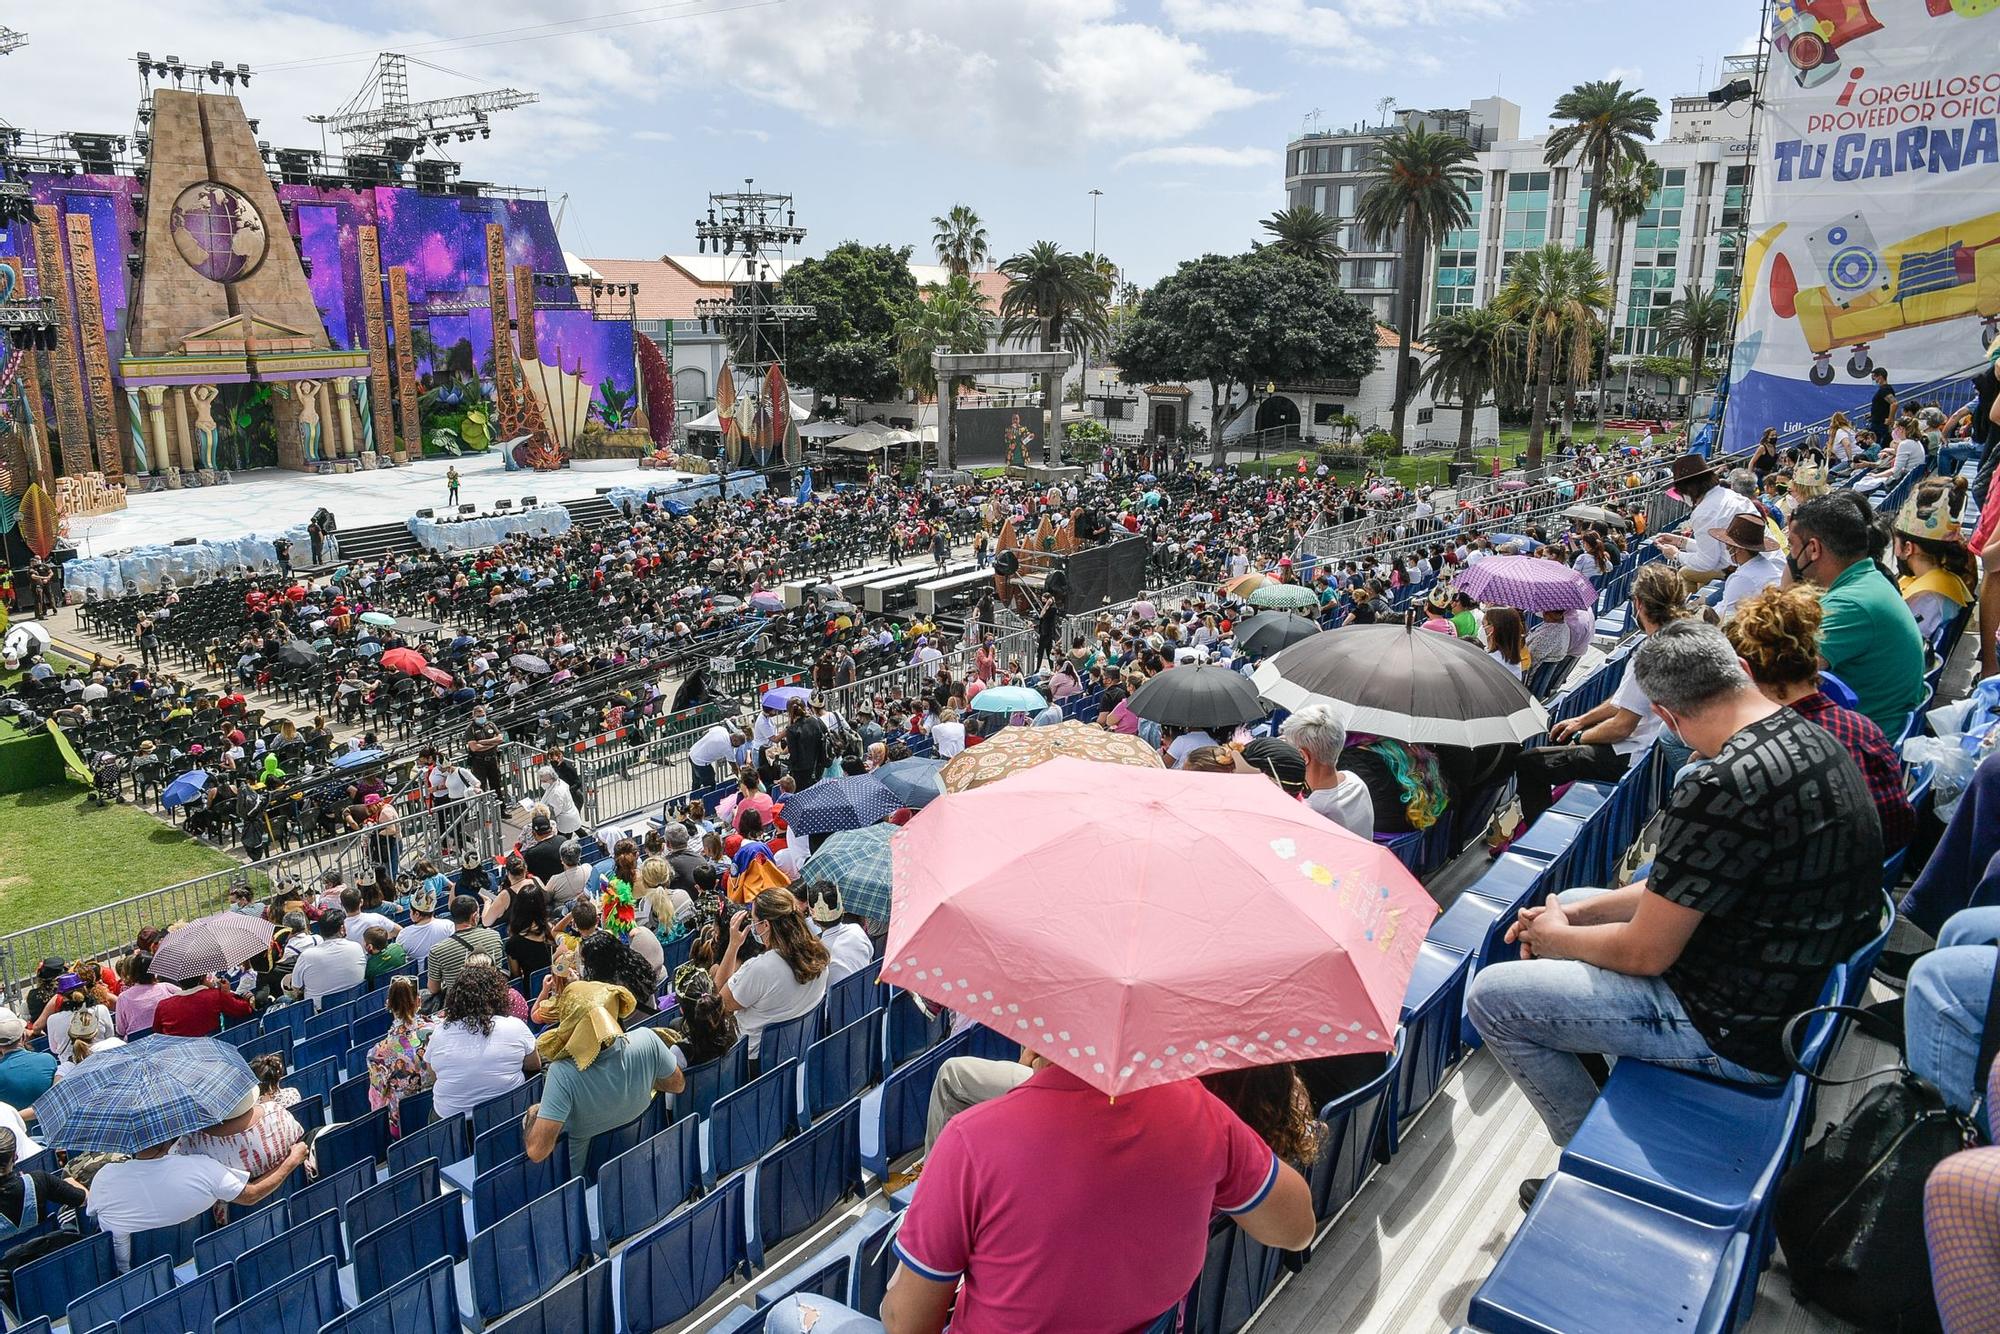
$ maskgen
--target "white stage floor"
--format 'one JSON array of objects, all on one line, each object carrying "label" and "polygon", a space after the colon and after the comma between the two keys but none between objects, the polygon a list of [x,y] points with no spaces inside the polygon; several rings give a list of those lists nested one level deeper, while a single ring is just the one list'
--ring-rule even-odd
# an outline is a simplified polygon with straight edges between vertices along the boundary
[{"label": "white stage floor", "polygon": [[[332,510],[341,531],[403,521],[422,507],[445,511],[447,459],[433,459],[398,468],[324,476],[270,468],[235,474],[229,485],[130,495],[124,511],[71,520],[69,533],[81,556],[100,556],[148,544],[167,544],[182,538],[224,539],[253,534],[272,535],[303,523],[322,505]],[[550,473],[506,472],[496,455],[458,459],[462,501],[488,511],[494,501],[533,495],[546,504],[590,497],[598,488],[660,486],[687,480],[693,475],[662,469],[575,467]]]}]

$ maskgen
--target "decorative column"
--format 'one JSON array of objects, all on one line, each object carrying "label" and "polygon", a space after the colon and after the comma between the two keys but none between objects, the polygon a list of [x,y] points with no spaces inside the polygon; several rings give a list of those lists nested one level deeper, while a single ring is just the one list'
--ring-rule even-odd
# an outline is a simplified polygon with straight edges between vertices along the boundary
[{"label": "decorative column", "polygon": [[188,409],[188,392],[186,388],[176,387],[172,394],[177,466],[182,474],[192,474],[196,472],[196,456]]},{"label": "decorative column", "polygon": [[328,456],[324,443],[324,428],[320,405],[320,397],[324,389],[322,382],[308,379],[294,382],[292,388],[297,408],[297,437],[301,468],[313,469],[320,460]]},{"label": "decorative column", "polygon": [[[393,266],[389,271],[390,309],[397,391],[400,409],[402,440],[399,458],[407,454],[421,455],[423,448],[418,402],[419,394],[414,353],[411,343],[407,273],[403,266]],[[384,443],[378,432],[378,454]]]},{"label": "decorative column", "polygon": [[354,407],[352,399],[352,386],[356,382],[348,377],[338,377],[332,380],[334,395],[334,432],[339,450],[343,456],[351,456],[357,453],[355,442]]},{"label": "decorative column", "polygon": [[57,427],[64,475],[80,478],[92,469],[91,443],[74,332],[72,308],[58,211],[53,205],[37,205],[35,227],[39,294],[54,299],[57,322],[51,359]]},{"label": "decorative column", "polygon": [[129,445],[134,474],[147,477],[151,471],[144,427],[144,416],[141,406],[140,391],[129,387],[126,391],[127,416],[129,435]]},{"label": "decorative column", "polygon": [[168,388],[161,385],[146,385],[141,390],[146,406],[147,436],[151,445],[151,455],[159,461],[157,471],[163,475],[174,472],[174,453],[164,408]]},{"label": "decorative column", "polygon": [[508,317],[508,272],[505,255],[504,230],[499,223],[488,223],[486,229],[486,240],[492,347],[494,361],[496,418],[506,422],[512,419],[516,381],[513,346]]},{"label": "decorative column", "polygon": [[515,323],[521,361],[539,360],[538,337],[535,314],[536,310],[533,267],[528,264],[517,264],[513,269]]},{"label": "decorative column", "polygon": [[211,475],[222,472],[219,456],[220,429],[213,416],[213,406],[220,392],[213,384],[196,384],[187,390],[188,400],[193,404],[194,414],[192,435],[193,451],[196,465],[204,475],[204,482],[211,480]]},{"label": "decorative column", "polygon": [[354,392],[357,402],[360,447],[363,452],[375,452],[380,456],[377,445],[371,388],[372,381],[371,377],[357,377],[354,381]]},{"label": "decorative column", "polygon": [[[394,451],[395,435],[391,415],[392,393],[392,367],[388,334],[385,324],[378,232],[373,225],[358,228],[358,263],[362,288],[365,334],[370,365],[368,385],[362,400],[364,407],[363,449],[385,454]],[[420,452],[420,444],[410,446]]]},{"label": "decorative column", "polygon": [[91,219],[87,214],[71,213],[65,217],[77,317],[80,356],[91,416],[97,466],[107,483],[118,484],[124,475],[123,445],[117,429],[116,406],[107,347]]}]

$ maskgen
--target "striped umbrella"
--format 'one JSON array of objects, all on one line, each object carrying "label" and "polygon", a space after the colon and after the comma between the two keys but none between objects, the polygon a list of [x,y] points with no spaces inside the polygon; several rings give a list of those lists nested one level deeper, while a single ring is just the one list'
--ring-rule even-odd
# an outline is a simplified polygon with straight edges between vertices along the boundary
[{"label": "striped umbrella", "polygon": [[1320,605],[1317,595],[1309,588],[1302,585],[1285,583],[1271,583],[1253,590],[1248,599],[1251,605],[1268,609],[1285,609],[1312,612],[1317,612]]},{"label": "striped umbrella", "polygon": [[227,1120],[258,1084],[237,1048],[213,1039],[154,1035],[94,1054],[90,1060],[74,1068],[34,1103],[37,1133],[48,1146],[70,1152],[107,1152],[131,1155]]},{"label": "striped umbrella", "polygon": [[811,835],[858,829],[877,823],[905,804],[879,779],[870,773],[822,780],[787,798],[781,809],[788,829],[795,835]]},{"label": "striped umbrella", "polygon": [[1584,575],[1559,562],[1535,556],[1494,556],[1478,562],[1457,577],[1456,588],[1483,603],[1514,608],[1529,613],[1586,609],[1595,606],[1596,591]]},{"label": "striped umbrella", "polygon": [[894,825],[876,824],[863,828],[834,833],[802,866],[798,882],[802,887],[822,880],[838,886],[846,911],[881,922],[889,919],[893,880],[891,839],[898,831]]}]

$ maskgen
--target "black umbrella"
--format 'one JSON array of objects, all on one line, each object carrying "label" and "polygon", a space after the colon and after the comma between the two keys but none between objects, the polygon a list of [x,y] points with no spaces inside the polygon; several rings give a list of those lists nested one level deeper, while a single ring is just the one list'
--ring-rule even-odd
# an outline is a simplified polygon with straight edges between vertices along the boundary
[{"label": "black umbrella", "polygon": [[1318,702],[1332,705],[1350,729],[1406,742],[1473,747],[1522,742],[1546,730],[1548,716],[1519,680],[1481,648],[1450,635],[1393,624],[1347,626],[1313,636],[1268,658],[1251,678],[1267,702],[1293,711]]},{"label": "black umbrella", "polygon": [[1233,637],[1239,650],[1256,657],[1262,658],[1318,633],[1323,629],[1315,619],[1285,611],[1264,611],[1248,618],[1236,626]]},{"label": "black umbrella", "polygon": [[1229,728],[1265,717],[1270,712],[1247,677],[1226,668],[1206,665],[1184,665],[1158,673],[1130,697],[1128,708],[1141,718],[1177,728],[1203,730]]},{"label": "black umbrella", "polygon": [[277,657],[278,662],[285,665],[298,667],[308,665],[318,657],[310,644],[302,640],[295,640],[283,646],[278,652]]}]

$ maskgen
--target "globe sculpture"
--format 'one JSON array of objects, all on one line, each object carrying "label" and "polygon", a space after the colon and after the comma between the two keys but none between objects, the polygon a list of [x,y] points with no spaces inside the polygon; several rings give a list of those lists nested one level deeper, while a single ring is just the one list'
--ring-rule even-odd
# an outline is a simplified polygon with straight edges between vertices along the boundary
[{"label": "globe sculpture", "polygon": [[216,182],[201,182],[185,188],[173,204],[170,223],[171,234],[178,253],[189,266],[204,277],[219,284],[240,281],[254,272],[266,255],[267,239],[265,225],[253,205],[238,191]]}]

